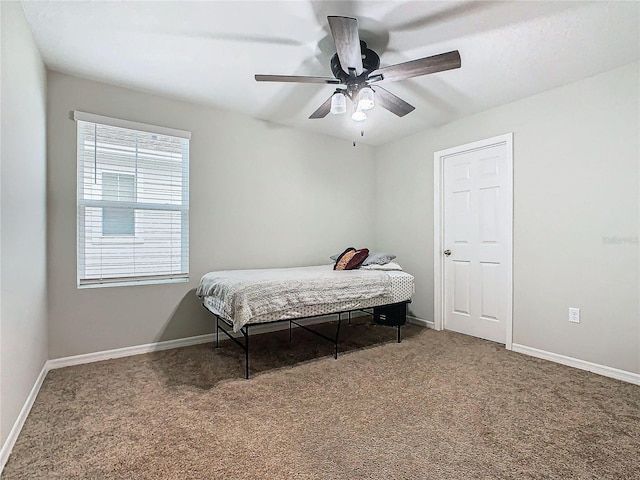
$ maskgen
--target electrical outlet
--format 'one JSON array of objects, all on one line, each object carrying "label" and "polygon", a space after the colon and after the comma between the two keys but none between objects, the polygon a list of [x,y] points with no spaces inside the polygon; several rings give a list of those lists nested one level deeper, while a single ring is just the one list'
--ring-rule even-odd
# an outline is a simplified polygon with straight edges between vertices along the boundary
[{"label": "electrical outlet", "polygon": [[569,322],[576,323],[580,323],[580,309],[578,308],[570,307],[569,310]]}]

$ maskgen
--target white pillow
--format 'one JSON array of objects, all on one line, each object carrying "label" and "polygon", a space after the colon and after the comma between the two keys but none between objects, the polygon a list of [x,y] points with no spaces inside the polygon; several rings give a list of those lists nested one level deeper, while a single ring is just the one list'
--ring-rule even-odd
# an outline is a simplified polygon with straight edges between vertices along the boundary
[{"label": "white pillow", "polygon": [[392,261],[382,265],[378,264],[372,264],[360,267],[360,269],[368,270],[372,270],[403,271],[402,267],[397,263]]}]

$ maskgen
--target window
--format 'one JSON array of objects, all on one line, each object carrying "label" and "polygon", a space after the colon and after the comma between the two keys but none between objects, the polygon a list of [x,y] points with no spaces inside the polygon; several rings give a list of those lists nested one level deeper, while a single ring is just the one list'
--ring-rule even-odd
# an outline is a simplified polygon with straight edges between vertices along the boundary
[{"label": "window", "polygon": [[78,200],[77,205],[78,234],[77,249],[77,274],[78,286],[91,286],[188,280],[189,234],[189,132],[141,124],[79,112],[74,112],[77,123]]},{"label": "window", "polygon": [[[131,174],[104,172],[102,175],[102,199],[108,201],[123,201],[134,202],[134,194],[135,176]],[[113,207],[104,207],[102,210],[102,233],[104,236],[109,235],[135,235],[135,214],[134,209]]]}]

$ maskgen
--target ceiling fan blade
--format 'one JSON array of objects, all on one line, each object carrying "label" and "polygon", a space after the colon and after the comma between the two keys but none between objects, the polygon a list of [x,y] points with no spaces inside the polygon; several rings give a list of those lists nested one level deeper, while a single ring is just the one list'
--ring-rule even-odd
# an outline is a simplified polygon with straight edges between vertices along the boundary
[{"label": "ceiling fan blade", "polygon": [[377,105],[390,111],[400,117],[402,117],[415,109],[415,107],[388,91],[377,85],[373,87],[375,94],[375,100]]},{"label": "ceiling fan blade", "polygon": [[328,113],[330,113],[333,94],[309,117],[309,119],[313,119],[322,118],[326,117]]},{"label": "ceiling fan blade", "polygon": [[453,69],[461,68],[461,60],[458,50],[406,62],[381,68],[373,72],[369,76],[370,78],[381,74],[383,78],[378,81],[385,82],[396,81]]},{"label": "ceiling fan blade", "polygon": [[341,84],[340,80],[335,78],[323,77],[301,76],[273,75],[255,74],[255,80],[261,82],[281,82],[304,83],[338,84]]},{"label": "ceiling fan blade", "polygon": [[358,30],[358,23],[356,18],[336,16],[327,16],[341,66],[346,73],[351,74],[349,70],[351,69],[355,70],[355,75],[358,76],[363,72],[362,55]]}]

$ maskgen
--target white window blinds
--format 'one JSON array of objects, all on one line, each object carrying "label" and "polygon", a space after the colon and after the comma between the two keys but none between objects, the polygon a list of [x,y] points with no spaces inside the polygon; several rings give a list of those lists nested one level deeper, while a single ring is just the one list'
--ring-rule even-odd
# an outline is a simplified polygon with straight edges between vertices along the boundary
[{"label": "white window blinds", "polygon": [[77,277],[79,286],[148,282],[177,281],[188,279],[189,245],[189,132],[135,123],[75,111],[77,126],[78,199],[77,204],[78,240]]}]

